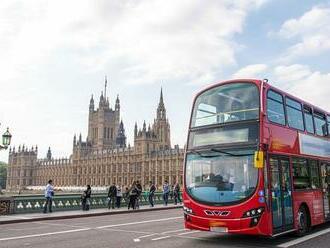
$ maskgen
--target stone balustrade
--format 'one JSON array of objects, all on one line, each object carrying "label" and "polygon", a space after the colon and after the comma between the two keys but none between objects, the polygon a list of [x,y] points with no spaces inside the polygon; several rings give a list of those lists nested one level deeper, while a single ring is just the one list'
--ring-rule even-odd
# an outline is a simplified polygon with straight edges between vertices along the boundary
[{"label": "stone balustrade", "polygon": [[[8,197],[4,198],[0,197],[0,215],[34,213],[42,212],[45,202],[45,197],[42,195],[22,195],[20,196],[16,196]],[[60,195],[55,195],[53,199],[53,206],[52,204],[53,211],[62,211],[77,210],[81,209],[81,194],[62,194]],[[107,198],[107,194],[103,193],[96,193],[92,195],[91,200],[91,204],[90,208],[92,209],[107,208],[108,201]],[[141,195],[139,203],[141,205],[148,205],[148,193],[144,191]],[[163,204],[162,192],[155,192],[154,203],[157,204]],[[121,207],[127,207],[128,201],[129,200],[122,197]],[[173,199],[169,198],[169,203],[173,203]]]}]

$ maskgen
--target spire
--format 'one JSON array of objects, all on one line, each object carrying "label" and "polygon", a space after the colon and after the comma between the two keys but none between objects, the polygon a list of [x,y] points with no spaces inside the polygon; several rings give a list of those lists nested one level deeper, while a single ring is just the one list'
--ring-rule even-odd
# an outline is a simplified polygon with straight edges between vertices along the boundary
[{"label": "spire", "polygon": [[117,94],[116,102],[115,106],[115,110],[118,111],[120,110],[120,104],[119,95]]},{"label": "spire", "polygon": [[159,106],[162,106],[160,105],[164,106],[163,95],[162,86],[161,88],[160,99]]},{"label": "spire", "polygon": [[157,110],[157,119],[160,120],[166,120],[166,111],[164,102],[163,97],[163,92],[161,87],[160,99],[159,104]]},{"label": "spire", "polygon": [[89,108],[90,111],[94,111],[94,104],[93,93],[91,96]]},{"label": "spire", "polygon": [[143,128],[144,133],[146,130],[146,123],[144,119]]},{"label": "spire", "polygon": [[51,160],[52,158],[51,148],[49,147],[47,154],[47,160]]},{"label": "spire", "polygon": [[120,148],[125,148],[126,146],[126,138],[124,125],[122,120],[121,120],[118,131],[118,134],[116,138],[116,146]]},{"label": "spire", "polygon": [[75,133],[73,140],[73,146],[76,146],[76,135]]},{"label": "spire", "polygon": [[135,121],[134,133],[134,137],[137,137],[138,131],[137,121],[136,123]]},{"label": "spire", "polygon": [[104,95],[105,100],[106,99],[107,85],[107,77],[105,74],[105,82]]}]

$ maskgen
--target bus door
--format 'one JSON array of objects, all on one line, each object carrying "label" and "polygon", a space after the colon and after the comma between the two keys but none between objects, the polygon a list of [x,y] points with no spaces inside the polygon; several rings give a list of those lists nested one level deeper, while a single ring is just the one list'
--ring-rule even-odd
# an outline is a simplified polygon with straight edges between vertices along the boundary
[{"label": "bus door", "polygon": [[324,208],[325,219],[330,219],[330,163],[321,162],[321,170],[322,186],[323,190]]},{"label": "bus door", "polygon": [[270,185],[271,201],[271,205],[273,229],[273,233],[279,233],[293,228],[293,216],[292,193],[292,187],[290,171],[290,163],[288,158],[271,156],[269,160],[270,174]]}]

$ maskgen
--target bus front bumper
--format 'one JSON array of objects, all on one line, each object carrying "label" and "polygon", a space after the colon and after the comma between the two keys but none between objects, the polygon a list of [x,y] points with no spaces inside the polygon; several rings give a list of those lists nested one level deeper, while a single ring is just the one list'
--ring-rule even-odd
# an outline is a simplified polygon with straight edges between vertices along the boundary
[{"label": "bus front bumper", "polygon": [[204,231],[209,231],[217,233],[235,233],[239,234],[262,235],[267,235],[265,236],[271,235],[267,230],[268,224],[265,215],[259,216],[256,221],[255,218],[248,218],[226,219],[214,219],[193,215],[189,215],[185,213],[184,215],[185,219],[185,228],[192,229]]}]

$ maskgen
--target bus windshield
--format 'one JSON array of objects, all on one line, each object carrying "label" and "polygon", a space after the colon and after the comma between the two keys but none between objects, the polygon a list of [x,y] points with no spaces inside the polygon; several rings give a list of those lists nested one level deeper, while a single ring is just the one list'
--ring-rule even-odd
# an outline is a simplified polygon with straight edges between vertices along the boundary
[{"label": "bus windshield", "polygon": [[210,150],[206,155],[200,152],[196,153],[188,153],[186,161],[186,171],[185,173],[186,187],[188,194],[198,201],[210,204],[219,205],[226,205],[245,200],[253,194],[256,188],[258,179],[258,171],[253,164],[254,162],[252,152],[245,152],[241,155],[235,155],[230,152],[224,153]]},{"label": "bus windshield", "polygon": [[196,127],[215,124],[219,124],[229,122],[246,120],[259,119],[259,92],[257,86],[251,83],[231,83],[218,86],[207,91],[198,96],[195,102],[191,127]]}]

